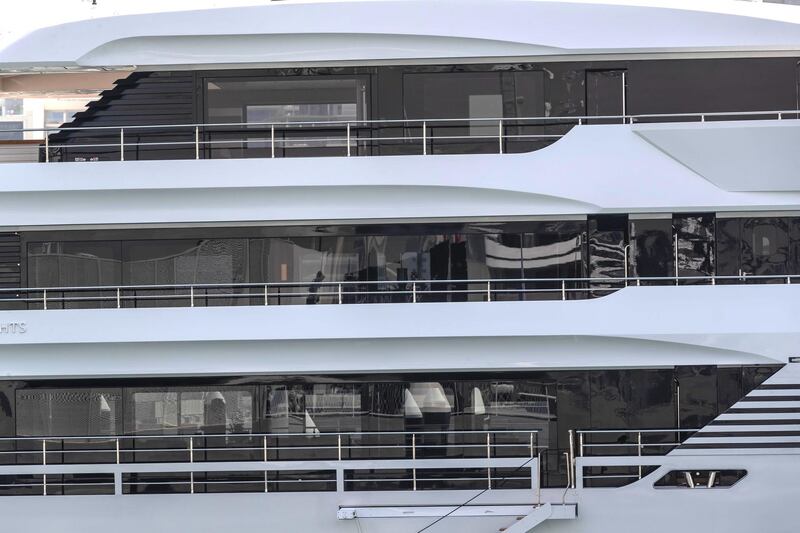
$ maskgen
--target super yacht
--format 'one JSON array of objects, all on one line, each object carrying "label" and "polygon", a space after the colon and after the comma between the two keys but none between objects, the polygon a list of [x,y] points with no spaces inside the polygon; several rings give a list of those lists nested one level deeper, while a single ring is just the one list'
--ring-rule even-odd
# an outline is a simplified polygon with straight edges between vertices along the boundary
[{"label": "super yacht", "polygon": [[581,0],[291,0],[255,6],[101,18],[39,29],[0,50],[0,95],[103,86],[84,110],[41,127],[5,126],[0,133],[0,509],[4,530],[96,533],[264,531],[404,533],[673,533],[679,531],[796,533],[800,527],[800,143],[800,7],[731,1]]}]

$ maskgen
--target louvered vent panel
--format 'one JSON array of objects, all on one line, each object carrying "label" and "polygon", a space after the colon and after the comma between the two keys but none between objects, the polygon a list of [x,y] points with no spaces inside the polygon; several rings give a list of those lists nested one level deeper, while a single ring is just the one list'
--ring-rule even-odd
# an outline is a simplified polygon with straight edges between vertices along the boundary
[{"label": "louvered vent panel", "polygon": [[0,233],[0,288],[17,288],[21,286],[21,243],[19,234],[15,233]]}]

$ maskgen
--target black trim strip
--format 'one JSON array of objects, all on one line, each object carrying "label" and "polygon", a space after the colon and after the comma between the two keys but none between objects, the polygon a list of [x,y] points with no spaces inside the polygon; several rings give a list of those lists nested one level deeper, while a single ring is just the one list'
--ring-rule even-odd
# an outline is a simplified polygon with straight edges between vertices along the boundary
[{"label": "black trim strip", "polygon": [[763,384],[754,390],[796,390],[800,389],[800,384]]},{"label": "black trim strip", "polygon": [[739,426],[774,425],[800,425],[800,419],[776,419],[766,420],[762,419],[758,420],[729,420],[714,420],[708,423],[708,425],[723,425],[721,426],[730,425]]},{"label": "black trim strip", "polygon": [[771,448],[796,448],[800,449],[800,442],[780,442],[778,443],[699,443],[683,444],[677,449],[748,449]]},{"label": "black trim strip", "polygon": [[760,402],[795,401],[800,401],[800,396],[779,396],[747,396],[741,399],[740,402],[755,402],[762,401]]},{"label": "black trim strip", "polygon": [[779,407],[774,408],[732,408],[724,412],[724,414],[767,414],[790,413],[800,414],[800,407]]},{"label": "black trim strip", "polygon": [[800,431],[784,431],[777,430],[773,431],[750,431],[730,432],[726,431],[714,432],[703,432],[695,433],[691,438],[718,437],[769,437],[773,436],[777,437],[788,436],[800,436]]}]

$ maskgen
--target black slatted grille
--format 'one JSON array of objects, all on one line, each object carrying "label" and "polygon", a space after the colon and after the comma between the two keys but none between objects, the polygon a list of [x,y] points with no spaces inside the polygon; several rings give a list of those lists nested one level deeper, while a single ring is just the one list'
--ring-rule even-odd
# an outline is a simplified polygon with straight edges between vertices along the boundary
[{"label": "black slatted grille", "polygon": [[17,288],[21,286],[21,243],[19,234],[15,233],[0,233],[0,288]]}]

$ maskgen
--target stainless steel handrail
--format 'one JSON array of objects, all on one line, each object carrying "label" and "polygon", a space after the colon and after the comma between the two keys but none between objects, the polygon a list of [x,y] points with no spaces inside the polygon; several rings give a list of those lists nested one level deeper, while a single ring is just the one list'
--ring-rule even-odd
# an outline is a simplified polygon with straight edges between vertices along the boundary
[{"label": "stainless steel handrail", "polygon": [[[425,124],[457,123],[466,125],[482,122],[490,124],[503,124],[535,121],[550,122],[576,122],[581,121],[582,125],[589,124],[593,121],[614,120],[630,122],[630,120],[673,118],[694,118],[700,120],[704,117],[753,117],[764,116],[784,119],[786,115],[800,118],[800,110],[766,110],[761,111],[696,112],[655,114],[591,115],[508,117],[438,118],[416,119],[334,120],[313,121],[251,122],[225,123],[194,123],[106,126],[57,127],[41,128],[18,128],[3,131],[8,132],[48,132],[71,131],[104,131],[163,129],[171,129],[192,128],[192,134],[194,128],[227,127],[262,127],[299,128],[312,126],[337,127],[345,128],[348,124],[352,127],[366,126],[415,124],[418,128]],[[497,135],[491,135],[486,137],[496,139]]]},{"label": "stainless steel handrail", "polygon": [[[355,298],[376,298],[378,303],[414,303],[425,301],[425,296],[480,296],[483,302],[502,301],[501,295],[552,295],[554,299],[563,300],[603,296],[629,287],[656,286],[753,284],[760,282],[778,282],[782,284],[796,284],[800,279],[800,275],[754,275],[742,276],[730,275],[714,276],[623,277],[615,278],[530,278],[484,279],[362,281],[233,283],[96,286],[20,288],[0,288],[0,304],[36,304],[45,309],[58,309],[57,304],[83,303],[88,305],[110,303],[111,307],[124,308],[137,303],[181,302],[189,307],[208,305],[213,301],[227,300],[245,305],[271,305],[270,300],[291,304],[303,299],[313,298],[315,303],[370,303],[351,301]],[[396,300],[400,297],[408,302]]]},{"label": "stainless steel handrail", "polygon": [[[269,158],[275,157],[276,148],[296,147],[300,145],[333,143],[329,147],[340,146],[345,148],[343,155],[351,156],[355,145],[357,156],[360,145],[401,141],[421,142],[421,154],[434,153],[432,141],[483,141],[496,143],[498,154],[508,152],[503,141],[528,139],[553,140],[563,137],[564,133],[546,133],[536,134],[508,131],[509,128],[560,126],[578,126],[608,123],[633,125],[637,123],[695,121],[705,122],[709,119],[726,119],[741,120],[754,119],[781,120],[788,118],[800,119],[800,110],[769,110],[696,113],[644,114],[633,114],[590,116],[495,117],[367,120],[335,120],[315,121],[162,124],[106,126],[70,126],[51,128],[20,128],[8,131],[25,134],[42,133],[45,153],[44,162],[52,162],[51,151],[66,148],[72,149],[103,148],[118,149],[120,161],[126,161],[126,149],[148,147],[170,146],[176,148],[193,146],[193,159],[201,159],[201,148],[220,144],[263,143],[269,147]],[[71,132],[109,132],[115,136],[106,142],[84,144],[80,142],[56,144],[50,139],[50,135]],[[161,141],[126,141],[126,131],[130,134],[154,132],[186,132],[187,140]],[[476,124],[497,125],[497,132],[454,135],[437,134],[434,128],[474,126]],[[343,134],[330,137],[303,137],[275,138],[276,127],[281,131],[321,131],[333,129],[343,130]],[[359,137],[358,130],[365,129],[398,128],[421,129],[421,133],[403,132],[402,136]],[[231,133],[230,129],[244,134],[239,139],[206,140],[206,134]],[[261,130],[270,135],[264,138],[252,138]],[[77,160],[85,160],[81,155]]]}]

